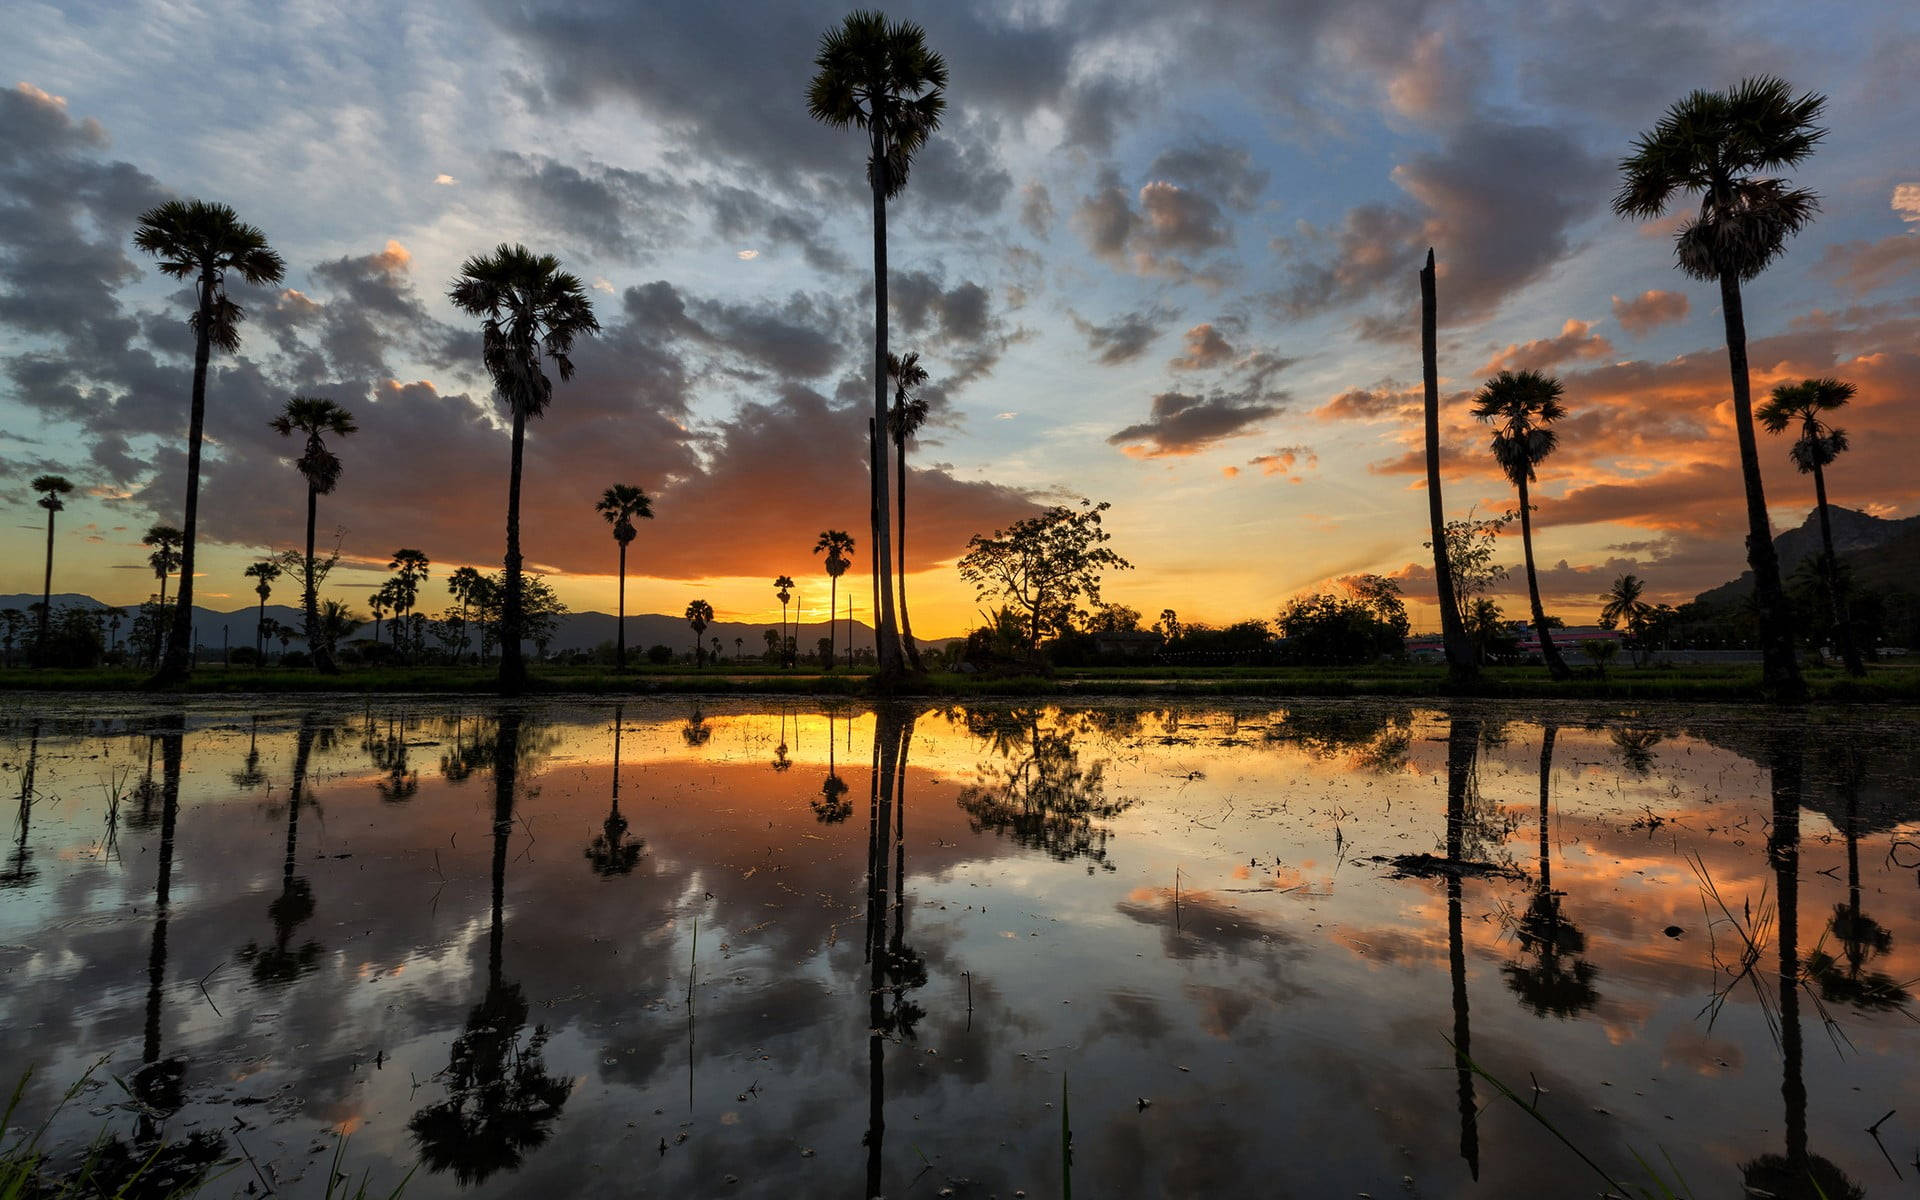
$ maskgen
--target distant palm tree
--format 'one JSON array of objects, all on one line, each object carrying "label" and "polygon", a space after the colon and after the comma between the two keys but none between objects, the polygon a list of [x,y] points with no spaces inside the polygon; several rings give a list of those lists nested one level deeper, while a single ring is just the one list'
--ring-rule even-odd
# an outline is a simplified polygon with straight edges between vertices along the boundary
[{"label": "distant palm tree", "polygon": [[624,670],[626,665],[626,651],[624,613],[625,571],[628,546],[638,536],[633,522],[635,518],[651,519],[653,515],[650,498],[637,485],[617,484],[607,488],[596,505],[596,511],[612,525],[613,536],[618,546],[619,571],[618,600],[618,619],[616,637],[616,660],[618,669]]},{"label": "distant palm tree", "polygon": [[[938,126],[945,107],[946,64],[940,55],[927,49],[924,30],[912,22],[890,22],[879,12],[855,11],[821,37],[808,94],[808,110],[815,119],[837,128],[858,127],[868,139],[867,177],[873,201],[875,322],[873,429],[888,428],[887,280],[886,203],[905,189],[912,160]],[[875,614],[879,669],[883,681],[897,676],[904,668],[892,594],[887,465],[884,449],[876,436],[870,448],[871,532],[879,573],[880,610]]]},{"label": "distant palm tree", "polygon": [[184,506],[179,597],[166,656],[155,682],[178,683],[191,670],[193,581],[197,532],[197,510],[208,364],[213,347],[233,353],[238,347],[243,310],[226,295],[226,278],[229,270],[256,287],[281,280],[285,262],[268,244],[261,229],[241,221],[233,208],[215,202],[174,200],[142,212],[134,235],[135,247],[157,258],[159,271],[175,279],[194,279],[197,305],[190,324],[196,339],[187,445],[187,483]]},{"label": "distant palm tree", "polygon": [[105,621],[110,632],[110,652],[117,650],[117,635],[118,629],[127,616],[124,609],[117,607],[107,607],[101,614]]},{"label": "distant palm tree", "polygon": [[1159,616],[1159,624],[1163,637],[1169,642],[1177,640],[1180,635],[1180,625],[1176,610],[1166,607]]},{"label": "distant palm tree", "polygon": [[1496,424],[1490,448],[1501,469],[1517,489],[1525,568],[1533,621],[1544,660],[1554,680],[1566,680],[1572,675],[1551,639],[1539,592],[1532,539],[1529,485],[1537,476],[1537,467],[1557,446],[1557,432],[1548,427],[1565,415],[1560,380],[1533,370],[1516,372],[1504,370],[1486,382],[1475,398],[1474,417]]},{"label": "distant palm tree", "polygon": [[744,645],[744,637],[736,637],[734,640],[736,651],[735,662],[740,661],[743,655]]},{"label": "distant palm tree", "polygon": [[256,579],[255,590],[259,598],[259,615],[256,632],[257,666],[264,664],[267,633],[264,609],[271,593],[273,583],[283,576],[283,569],[275,559],[268,558],[257,562],[244,569],[244,577]]},{"label": "distant palm tree", "polygon": [[929,404],[919,390],[928,382],[928,374],[915,351],[902,356],[888,355],[888,370],[895,389],[889,428],[896,452],[897,496],[897,528],[894,532],[897,551],[900,630],[904,653],[914,671],[924,670],[911,627],[906,598],[906,446],[929,417]]},{"label": "distant palm tree", "polygon": [[788,605],[791,598],[791,591],[795,586],[794,580],[789,576],[781,574],[772,582],[776,590],[776,596],[782,605],[782,619],[780,637],[779,661],[784,666],[790,665],[787,648],[791,640],[788,631]]},{"label": "distant palm tree", "polygon": [[826,552],[825,567],[830,577],[830,596],[828,650],[825,669],[832,671],[834,663],[833,652],[837,613],[837,580],[851,565],[851,554],[855,548],[855,541],[846,531],[828,530],[821,533],[814,548],[816,554]]},{"label": "distant palm tree", "polygon": [[690,602],[685,612],[686,619],[694,631],[694,646],[696,653],[696,666],[703,666],[706,651],[701,638],[705,630],[714,617],[714,610],[708,602],[702,599]]},{"label": "distant palm tree", "polygon": [[349,411],[324,397],[295,395],[287,401],[281,414],[268,423],[283,438],[299,433],[306,435],[302,452],[294,465],[307,484],[307,506],[303,578],[304,633],[315,668],[324,674],[338,674],[330,649],[320,641],[315,556],[317,497],[333,492],[342,472],[342,461],[326,446],[326,436],[344,437],[358,431]]},{"label": "distant palm tree", "polygon": [[520,544],[520,498],[526,421],[544,414],[554,389],[541,364],[551,360],[562,382],[573,378],[571,355],[574,340],[600,331],[582,280],[562,270],[557,258],[503,243],[492,254],[469,257],[450,287],[449,298],[463,312],[482,319],[483,359],[498,397],[511,413],[512,423],[506,538],[504,593],[502,597],[500,691],[509,696],[525,689],[526,669],[522,651],[524,590]]},{"label": "distant palm tree", "polygon": [[1827,423],[1822,416],[1844,407],[1856,393],[1856,386],[1831,377],[1778,385],[1756,413],[1759,420],[1770,433],[1781,434],[1797,422],[1800,433],[1788,454],[1801,473],[1813,475],[1823,547],[1823,574],[1829,615],[1848,673],[1862,677],[1866,672],[1842,598],[1843,585],[1833,539],[1823,470],[1850,447],[1846,432]]},{"label": "distant palm tree", "polygon": [[147,559],[159,582],[159,603],[153,632],[152,661],[154,666],[159,666],[166,631],[164,625],[167,609],[166,593],[168,575],[181,568],[182,557],[179,549],[183,535],[179,528],[163,524],[154,524],[142,538],[142,544],[152,548]]},{"label": "distant palm tree", "polygon": [[[403,548],[395,551],[388,568],[396,572],[390,581],[396,621],[393,626],[405,633],[411,624],[411,617],[417,604],[420,584],[430,575],[430,560],[424,552],[411,548]],[[414,648],[410,643],[402,647],[399,634],[392,638],[396,648],[410,654]]]},{"label": "distant palm tree", "polygon": [[1612,630],[1618,627],[1636,640],[1655,610],[1643,600],[1644,582],[1630,572],[1617,577],[1603,600],[1599,621],[1603,629]]},{"label": "distant palm tree", "polygon": [[487,579],[473,566],[461,566],[450,573],[448,580],[448,592],[461,606],[461,640],[463,649],[469,637],[470,619],[468,610],[478,604],[487,587]]},{"label": "distant palm tree", "polygon": [[73,484],[61,475],[45,474],[32,479],[30,489],[40,495],[37,504],[47,510],[47,542],[43,583],[43,598],[38,617],[36,655],[43,666],[46,662],[47,650],[50,643],[49,625],[51,608],[51,584],[53,565],[56,514],[64,509],[62,497],[73,492]]},{"label": "distant palm tree", "polygon": [[1617,215],[1643,219],[1662,216],[1676,193],[1701,194],[1700,213],[1681,227],[1675,241],[1677,265],[1691,277],[1719,282],[1731,378],[1733,406],[1748,516],[1748,561],[1754,572],[1767,689],[1779,699],[1797,699],[1805,694],[1795,655],[1793,629],[1768,518],[1753,421],[1741,282],[1754,280],[1783,250],[1786,240],[1810,223],[1819,205],[1816,194],[1759,173],[1797,165],[1809,157],[1827,132],[1817,125],[1826,98],[1810,91],[1796,98],[1786,81],[1766,76],[1746,80],[1728,92],[1695,91],[1672,106],[1652,131],[1637,138],[1632,155],[1622,162],[1623,183],[1612,203]]}]

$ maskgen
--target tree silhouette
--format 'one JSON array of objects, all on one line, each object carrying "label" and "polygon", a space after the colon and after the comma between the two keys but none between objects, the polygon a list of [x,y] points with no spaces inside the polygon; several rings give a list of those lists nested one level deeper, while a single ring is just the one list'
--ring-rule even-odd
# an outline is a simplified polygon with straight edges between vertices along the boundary
[{"label": "tree silhouette", "polygon": [[1450,720],[1448,739],[1445,889],[1447,898],[1450,978],[1454,1022],[1452,1039],[1456,1060],[1456,1076],[1461,1130],[1460,1152],[1476,1182],[1480,1171],[1477,1115],[1471,1059],[1471,1037],[1462,916],[1463,873],[1459,868],[1468,859],[1465,852],[1481,731],[1480,721],[1456,716]]},{"label": "tree silhouette", "polygon": [[136,248],[154,257],[161,272],[176,279],[194,279],[197,306],[189,324],[196,340],[187,444],[187,478],[182,517],[181,580],[172,633],[156,682],[177,683],[191,670],[193,581],[197,535],[198,498],[208,365],[212,349],[237,352],[243,310],[226,295],[228,272],[257,287],[281,280],[285,263],[257,227],[241,221],[232,207],[214,202],[174,200],[142,212],[133,238]]},{"label": "tree silhouette", "polygon": [[894,386],[894,404],[890,414],[889,431],[896,451],[897,527],[894,532],[897,553],[900,633],[907,661],[916,672],[924,670],[912,631],[906,595],[907,564],[906,559],[906,452],[907,444],[929,418],[929,404],[920,392],[929,379],[916,351],[902,356],[888,355],[889,377]]},{"label": "tree silhouette", "polygon": [[463,566],[452,571],[448,579],[448,589],[451,596],[461,604],[462,643],[463,647],[468,637],[467,631],[470,627],[469,610],[483,607],[483,602],[489,587],[487,579],[475,567]]},{"label": "tree silhouette", "polygon": [[574,341],[601,329],[581,279],[562,270],[555,256],[534,254],[523,245],[501,244],[492,254],[469,257],[448,290],[455,307],[482,320],[483,360],[498,397],[512,417],[504,582],[500,622],[501,660],[498,686],[503,695],[516,695],[526,687],[526,668],[522,650],[524,590],[520,544],[520,500],[526,422],[543,414],[552,399],[553,387],[542,366],[551,360],[562,382],[573,378],[571,353]]},{"label": "tree silhouette", "polygon": [[711,605],[702,598],[689,602],[684,615],[693,631],[696,666],[703,666],[706,652],[702,637],[705,630],[714,617],[714,611]]},{"label": "tree silhouette", "polygon": [[329,399],[296,394],[287,401],[282,412],[269,423],[282,437],[304,434],[302,450],[294,465],[307,484],[307,510],[302,577],[304,614],[304,633],[315,668],[325,675],[338,672],[329,647],[319,636],[317,589],[321,572],[316,564],[315,547],[318,496],[332,492],[342,474],[342,463],[326,444],[327,436],[344,437],[358,430],[349,412]]},{"label": "tree silhouette", "polygon": [[619,670],[626,669],[626,635],[624,606],[627,550],[638,534],[633,522],[636,518],[650,519],[654,516],[650,499],[640,487],[627,484],[615,484],[605,489],[595,509],[612,527],[612,534],[618,546],[618,619],[616,634],[616,665]]},{"label": "tree silhouette", "polygon": [[390,598],[395,616],[394,627],[401,631],[392,637],[395,649],[410,654],[414,648],[411,644],[403,646],[401,640],[417,603],[420,585],[429,575],[430,561],[427,555],[418,549],[403,548],[394,552],[388,568],[396,573],[388,582],[391,588]]},{"label": "tree silhouette", "polygon": [[791,590],[795,585],[793,579],[789,576],[782,574],[775,578],[773,585],[776,590],[776,597],[782,605],[782,620],[780,638],[780,661],[782,666],[792,666],[791,648],[793,639],[788,626],[788,605],[791,598]]},{"label": "tree silhouette", "polygon": [[49,627],[51,608],[51,592],[55,539],[55,516],[64,509],[63,497],[73,492],[73,484],[64,477],[56,474],[44,474],[33,478],[29,489],[40,494],[36,504],[47,511],[47,540],[43,581],[43,595],[38,621],[36,656],[41,666],[47,665],[50,642]]},{"label": "tree silhouette", "polygon": [[1487,381],[1475,398],[1474,417],[1495,424],[1491,447],[1495,460],[1517,489],[1525,568],[1534,628],[1539,640],[1543,659],[1554,679],[1563,681],[1572,675],[1552,641],[1540,596],[1533,549],[1529,484],[1536,479],[1538,465],[1557,448],[1557,432],[1549,427],[1566,414],[1560,399],[1564,391],[1558,379],[1533,370],[1517,372],[1503,370]]},{"label": "tree silhouette", "polygon": [[1443,634],[1443,648],[1452,681],[1467,682],[1478,676],[1478,661],[1472,650],[1464,626],[1464,606],[1456,594],[1441,489],[1438,374],[1437,369],[1437,316],[1436,269],[1433,250],[1429,248],[1420,276],[1422,303],[1422,355],[1424,398],[1424,442],[1431,539],[1437,595]]},{"label": "tree silhouette", "polygon": [[1785,80],[1764,76],[1746,80],[1727,92],[1696,90],[1673,105],[1653,129],[1637,138],[1631,155],[1620,164],[1624,180],[1612,203],[1618,216],[1642,219],[1661,217],[1677,194],[1700,194],[1699,214],[1682,225],[1675,239],[1676,264],[1692,278],[1719,283],[1731,381],[1732,399],[1748,517],[1747,559],[1754,574],[1767,689],[1779,699],[1796,699],[1805,694],[1794,649],[1793,628],[1768,518],[1754,428],[1741,283],[1755,279],[1782,251],[1787,240],[1811,222],[1819,204],[1815,193],[1760,174],[1804,162],[1826,134],[1817,124],[1826,99],[1810,91],[1796,97]]},{"label": "tree silhouette", "polygon": [[855,541],[846,531],[828,530],[821,533],[814,548],[816,554],[825,553],[825,568],[830,577],[829,628],[825,666],[828,671],[833,671],[837,614],[837,582],[839,577],[847,571],[851,564],[850,556],[855,548]]},{"label": "tree silhouette", "polygon": [[269,905],[269,917],[275,932],[272,944],[265,947],[254,941],[239,951],[238,957],[249,966],[254,983],[266,988],[283,987],[310,971],[323,948],[310,938],[296,947],[293,943],[298,928],[313,916],[316,906],[309,880],[296,874],[300,808],[312,802],[306,790],[310,762],[315,743],[322,733],[318,715],[310,711],[302,714],[296,737],[292,779],[287,804],[287,825],[282,862],[282,884],[280,893]]},{"label": "tree silhouette", "polygon": [[1755,414],[1769,433],[1781,434],[1797,423],[1800,431],[1788,455],[1801,473],[1813,475],[1816,491],[1816,507],[1822,538],[1821,572],[1829,618],[1849,675],[1864,676],[1866,671],[1843,598],[1844,581],[1834,545],[1824,472],[1850,446],[1845,430],[1830,425],[1823,417],[1845,406],[1857,392],[1853,384],[1829,377],[1776,386]]},{"label": "tree silhouette", "polygon": [[994,757],[975,768],[978,782],[963,789],[957,801],[974,831],[1008,836],[1015,844],[1040,850],[1062,863],[1085,859],[1087,872],[1115,869],[1106,849],[1111,834],[1107,823],[1134,805],[1134,798],[1107,796],[1104,760],[1082,761],[1075,728],[1056,725],[1042,728],[1038,710],[1025,709],[1008,712],[968,711],[970,731],[985,739]]},{"label": "tree silhouette", "polygon": [[1532,963],[1510,961],[1501,968],[1509,986],[1536,1016],[1573,1017],[1592,1008],[1599,999],[1594,983],[1599,969],[1581,956],[1586,946],[1585,934],[1563,915],[1561,899],[1552,885],[1549,823],[1552,763],[1557,726],[1550,722],[1543,725],[1539,772],[1538,873],[1534,895],[1517,925],[1516,939],[1523,954],[1531,956]]},{"label": "tree silhouette", "polygon": [[248,566],[243,573],[245,577],[255,580],[254,589],[259,598],[259,610],[256,629],[256,667],[264,665],[266,651],[267,621],[264,609],[271,594],[273,583],[283,576],[283,569],[276,560],[270,558],[258,561]]},{"label": "tree silhouette", "polygon": [[924,29],[912,22],[890,22],[878,12],[856,11],[822,35],[808,92],[808,112],[815,119],[837,128],[856,127],[868,136],[867,176],[873,203],[875,326],[873,434],[870,438],[871,522],[872,545],[879,569],[876,587],[880,604],[874,620],[881,681],[890,683],[904,668],[892,589],[886,452],[877,432],[888,428],[888,288],[886,205],[906,187],[912,160],[938,126],[945,107],[946,63],[926,46]]},{"label": "tree silhouette", "polygon": [[142,538],[142,544],[152,548],[147,559],[159,582],[159,605],[156,615],[151,652],[154,666],[159,667],[166,633],[164,622],[167,611],[166,593],[168,576],[181,568],[183,559],[179,549],[183,536],[182,531],[170,525],[154,524]]}]

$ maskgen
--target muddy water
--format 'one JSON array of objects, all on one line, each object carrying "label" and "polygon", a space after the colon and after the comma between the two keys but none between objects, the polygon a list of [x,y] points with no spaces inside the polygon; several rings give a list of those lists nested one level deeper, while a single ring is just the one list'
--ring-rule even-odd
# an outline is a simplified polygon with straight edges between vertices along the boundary
[{"label": "muddy water", "polygon": [[414,1169],[407,1195],[1053,1196],[1061,1194],[1063,1124],[1071,1127],[1073,1184],[1082,1196],[1597,1196],[1608,1182],[1493,1084],[1504,1083],[1623,1186],[1652,1185],[1636,1154],[1705,1195],[1912,1195],[1920,1146],[1920,1036],[1909,995],[1920,969],[1920,732],[1906,713],[1784,718],[1742,709],[1605,710],[1576,707],[1319,702],[1282,706],[871,709],[742,704],[212,701],[179,706],[14,698],[0,717],[0,799],[17,813],[0,858],[0,1062],[7,1084],[34,1068],[14,1129],[37,1126],[84,1076],[46,1135],[63,1168],[103,1137],[93,1168],[167,1185],[215,1162],[212,1194],[318,1196],[343,1136],[346,1166],[386,1190]]}]

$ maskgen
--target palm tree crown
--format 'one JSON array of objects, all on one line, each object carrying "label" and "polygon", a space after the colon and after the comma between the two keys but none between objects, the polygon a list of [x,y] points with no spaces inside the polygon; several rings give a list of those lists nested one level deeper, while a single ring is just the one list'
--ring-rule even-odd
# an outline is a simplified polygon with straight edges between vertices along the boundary
[{"label": "palm tree crown", "polygon": [[347,436],[358,430],[349,411],[329,399],[315,396],[295,395],[285,403],[282,413],[269,422],[271,428],[283,436],[306,435],[305,447],[294,464],[316,494],[330,494],[337,484],[342,471],[341,461],[325,444],[325,436]]},{"label": "palm tree crown", "polygon": [[[943,57],[927,48],[924,29],[911,21],[892,21],[877,11],[861,10],[848,14],[841,24],[823,33],[815,62],[817,69],[808,89],[808,109],[812,118],[837,128],[852,126],[868,132],[874,146],[868,161],[868,181],[892,200],[906,185],[912,158],[938,126],[945,107],[944,89],[949,75]],[[884,156],[884,175],[875,165]]]},{"label": "palm tree crown", "polygon": [[623,545],[630,543],[638,536],[633,522],[635,518],[650,519],[654,516],[650,498],[637,485],[617,484],[607,488],[595,506],[596,511],[611,525],[614,538]]},{"label": "palm tree crown", "polygon": [[916,351],[902,356],[888,355],[888,374],[895,387],[895,402],[890,414],[890,435],[897,445],[913,437],[925,423],[929,414],[929,404],[918,390],[927,383],[929,376]]},{"label": "palm tree crown", "polygon": [[277,561],[269,559],[260,561],[246,567],[242,575],[256,580],[255,590],[263,602],[270,597],[273,583],[283,575],[283,569]]},{"label": "palm tree crown", "polygon": [[[285,260],[269,246],[260,228],[241,221],[232,207],[216,202],[174,200],[148,210],[140,216],[134,239],[135,247],[155,257],[159,271],[174,278],[200,277],[202,286],[211,292],[203,300],[208,317],[205,331],[211,343],[229,352],[238,349],[238,326],[245,313],[226,296],[223,277],[231,270],[249,284],[264,285],[281,281]],[[202,317],[199,309],[192,320],[196,332],[200,332]]]},{"label": "palm tree crown", "polygon": [[1496,423],[1491,448],[1504,474],[1515,484],[1534,481],[1538,464],[1551,454],[1557,445],[1557,433],[1546,427],[1566,416],[1561,400],[1564,390],[1558,379],[1529,369],[1521,372],[1503,371],[1491,379],[1476,394],[1473,415],[1480,420]]},{"label": "palm tree crown", "polygon": [[1846,432],[1827,423],[1822,416],[1844,407],[1856,393],[1855,385],[1833,378],[1805,379],[1799,383],[1779,385],[1756,411],[1756,417],[1771,434],[1782,434],[1797,421],[1801,433],[1788,453],[1801,473],[1809,473],[1831,465],[1850,446]]},{"label": "palm tree crown", "polygon": [[821,532],[814,548],[815,554],[826,552],[825,566],[830,575],[837,577],[845,572],[851,561],[851,555],[855,548],[855,540],[845,531],[829,530]]},{"label": "palm tree crown", "polygon": [[72,493],[74,485],[64,477],[56,474],[45,474],[34,478],[29,485],[31,490],[41,495],[36,504],[53,514],[64,510],[64,504],[61,497]]},{"label": "palm tree crown", "polygon": [[697,636],[703,633],[714,617],[714,611],[710,603],[704,600],[695,600],[688,605],[684,615]]},{"label": "palm tree crown", "polygon": [[142,544],[152,548],[148,560],[156,575],[164,581],[165,576],[178,569],[181,561],[179,550],[183,536],[182,531],[176,527],[164,524],[154,524],[142,538]]},{"label": "palm tree crown", "polygon": [[1783,79],[1762,75],[1725,92],[1697,90],[1673,105],[1653,130],[1636,139],[1633,153],[1621,163],[1624,180],[1612,203],[1619,216],[1646,219],[1662,216],[1676,192],[1701,194],[1699,214],[1681,227],[1674,241],[1678,266],[1697,279],[1714,280],[1726,270],[1742,280],[1754,279],[1818,210],[1818,198],[1813,192],[1758,173],[1797,165],[1809,156],[1827,132],[1817,125],[1826,98],[1810,91],[1797,96]]},{"label": "palm tree crown", "polygon": [[539,417],[552,399],[552,384],[540,367],[542,355],[553,362],[562,381],[571,380],[574,368],[570,357],[574,339],[599,332],[600,327],[581,279],[562,270],[556,256],[536,254],[523,245],[501,243],[492,254],[468,258],[449,290],[449,297],[460,310],[482,319],[483,362],[503,403],[517,415]]},{"label": "palm tree crown", "polygon": [[1631,630],[1653,612],[1653,607],[1642,600],[1645,584],[1635,575],[1629,573],[1618,576],[1603,599],[1604,603],[1600,616],[1600,625],[1607,630],[1623,626]]}]

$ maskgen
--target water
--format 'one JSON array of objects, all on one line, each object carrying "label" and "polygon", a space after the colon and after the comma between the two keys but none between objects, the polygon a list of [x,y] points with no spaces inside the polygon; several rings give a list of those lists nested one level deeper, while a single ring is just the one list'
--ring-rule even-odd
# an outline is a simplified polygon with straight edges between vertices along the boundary
[{"label": "water", "polygon": [[1748,709],[1662,709],[1627,718],[1577,706],[1314,702],[1282,706],[975,708],[890,713],[802,704],[323,702],[281,698],[240,701],[9,700],[0,728],[0,786],[19,809],[0,872],[0,1070],[36,1069],[14,1127],[36,1125],[98,1063],[48,1134],[64,1166],[100,1135],[124,1171],[164,1146],[146,1182],[186,1177],[201,1158],[229,1163],[211,1194],[319,1196],[342,1134],[348,1166],[387,1190],[419,1161],[407,1195],[1058,1196],[1065,1115],[1081,1196],[1597,1196],[1603,1180],[1450,1050],[1450,1040],[1624,1183],[1648,1183],[1635,1152],[1707,1196],[1738,1195],[1743,1180],[1786,1194],[1914,1193],[1920,1137],[1920,1031],[1905,991],[1920,974],[1920,734],[1910,713],[1784,717]]}]

